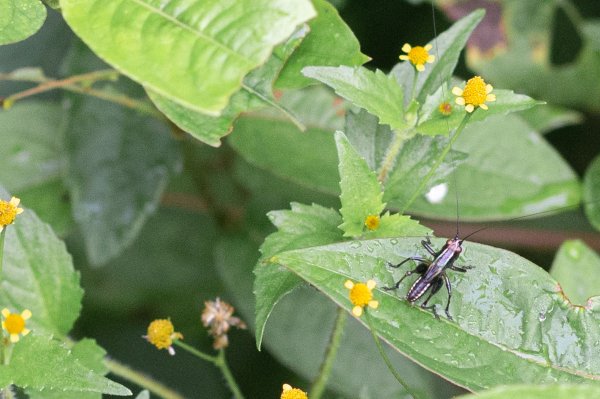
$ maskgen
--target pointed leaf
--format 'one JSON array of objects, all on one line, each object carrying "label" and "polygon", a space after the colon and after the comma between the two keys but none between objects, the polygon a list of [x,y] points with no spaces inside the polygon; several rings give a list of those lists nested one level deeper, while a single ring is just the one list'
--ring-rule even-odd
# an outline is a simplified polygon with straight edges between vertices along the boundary
[{"label": "pointed leaf", "polygon": [[600,295],[600,256],[583,242],[579,240],[570,240],[564,242],[557,253],[550,270],[551,276],[558,281],[565,294],[573,304],[584,306],[590,297]]},{"label": "pointed leaf", "polygon": [[231,95],[240,89],[244,76],[267,60],[274,46],[292,34],[296,27],[314,16],[316,12],[308,0],[244,0],[227,3],[216,0],[199,2],[188,0],[169,0],[165,1],[145,0],[126,2],[118,0],[60,0],[63,16],[72,29],[102,58],[133,79],[161,95],[180,104],[198,111],[217,116],[227,104]]},{"label": "pointed leaf", "polygon": [[[409,304],[404,298],[414,279],[407,279],[396,292],[377,289],[374,294],[379,303],[378,310],[369,310],[376,332],[394,347],[417,362],[455,383],[472,390],[479,390],[500,384],[567,382],[587,383],[600,386],[600,347],[594,344],[599,341],[600,301],[597,297],[589,301],[584,309],[569,303],[555,281],[543,269],[508,251],[473,243],[463,243],[463,253],[455,265],[471,265],[476,268],[465,273],[448,271],[453,290],[450,311],[455,321],[434,318],[430,311]],[[388,262],[395,264],[415,255],[429,257],[416,238],[395,238],[351,242],[284,252],[271,258],[271,262],[285,266],[350,312],[352,308],[344,280],[363,281],[374,278],[378,287],[391,287],[412,265],[400,270],[387,267]],[[446,304],[447,296],[441,291],[430,301],[440,310]],[[441,248],[445,240],[435,239],[432,244],[434,248]]]},{"label": "pointed leaf", "polygon": [[597,156],[591,163],[585,173],[583,183],[583,195],[585,203],[584,206],[585,212],[591,224],[598,230],[600,230],[600,156]]},{"label": "pointed leaf", "polygon": [[0,0],[0,45],[3,45],[20,41],[25,39],[37,32],[43,24],[46,18],[47,13],[45,7],[40,0]]},{"label": "pointed leaf", "polygon": [[[482,19],[485,13],[483,10],[476,10],[455,23],[446,31],[442,33],[435,39],[428,43],[434,47],[428,52],[436,57],[435,63],[427,64],[424,71],[418,73],[415,97],[418,102],[423,104],[427,96],[435,92],[442,83],[450,79],[456,66],[460,54],[472,32]],[[396,65],[390,74],[396,77],[397,81],[401,84],[406,93],[411,93],[412,89],[414,72],[416,73],[413,66],[410,62],[403,62]]]},{"label": "pointed leaf", "polygon": [[373,72],[363,67],[354,67],[340,66],[338,67],[306,67],[301,71],[304,75],[321,81],[334,89],[336,93],[358,106],[365,109],[379,118],[380,123],[389,125],[394,129],[402,130],[407,127],[407,123],[404,119],[404,110],[403,106],[404,96],[402,89],[391,75],[387,75],[379,70]]},{"label": "pointed leaf", "polygon": [[351,110],[347,113],[344,131],[349,141],[352,145],[365,160],[371,170],[379,170],[383,160],[395,135],[388,125],[380,125],[377,117],[362,109],[357,113]]}]

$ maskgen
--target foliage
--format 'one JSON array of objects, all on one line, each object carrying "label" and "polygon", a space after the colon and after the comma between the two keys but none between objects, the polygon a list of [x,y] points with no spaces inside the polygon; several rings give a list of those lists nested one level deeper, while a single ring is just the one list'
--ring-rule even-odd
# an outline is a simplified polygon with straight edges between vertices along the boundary
[{"label": "foliage", "polygon": [[[598,114],[600,57],[598,7],[587,6],[581,12],[570,2],[488,1],[480,11],[461,1],[439,1],[437,10],[455,22],[431,21],[427,1],[393,2],[409,19],[423,11],[429,24],[416,33],[402,26],[402,36],[376,39],[393,44],[395,60],[403,43],[420,46],[436,59],[419,72],[411,62],[362,64],[368,61],[359,23],[384,21],[377,8],[351,14],[361,2],[298,0],[136,0],[0,0],[0,222],[0,275],[0,305],[24,320],[26,328],[12,334],[3,311],[0,376],[1,395],[17,389],[32,398],[100,398],[102,394],[149,397],[279,397],[283,382],[298,386],[312,398],[444,398],[470,391],[482,397],[595,397],[600,377],[598,272],[597,233],[587,232],[593,243],[570,239],[561,244],[551,268],[544,254],[534,253],[535,263],[509,250],[468,242],[494,230],[486,224],[465,227],[465,222],[504,221],[509,229],[525,229],[525,238],[545,242],[552,232],[533,229],[600,228],[600,161],[597,140],[584,146],[587,156],[566,160],[561,152],[578,142],[562,131],[577,123],[590,132]],[[443,288],[430,301],[441,317],[406,300],[414,276],[393,287],[415,264],[438,255],[446,240],[434,237],[430,223],[447,228],[441,235],[467,237],[455,266],[474,266],[466,274],[447,270],[452,292],[448,320],[441,310],[450,299]],[[494,86],[486,106],[471,113],[456,105],[452,87],[463,89],[471,75],[460,60],[464,48],[466,65]],[[345,318],[356,304],[350,301],[346,281],[356,284],[374,280],[373,298],[379,307],[366,307],[361,317]],[[554,64],[570,42],[553,38],[552,16],[571,24],[581,46],[564,66]],[[162,322],[148,345],[142,338],[152,318]],[[1,209],[10,210],[17,196],[24,211],[12,221]],[[513,220],[566,213],[536,222]],[[200,320],[220,342],[209,342]],[[586,216],[567,212],[582,203]],[[195,355],[194,362],[179,354],[185,350]],[[124,385],[104,377],[113,372]],[[568,145],[554,145],[561,133]]]}]

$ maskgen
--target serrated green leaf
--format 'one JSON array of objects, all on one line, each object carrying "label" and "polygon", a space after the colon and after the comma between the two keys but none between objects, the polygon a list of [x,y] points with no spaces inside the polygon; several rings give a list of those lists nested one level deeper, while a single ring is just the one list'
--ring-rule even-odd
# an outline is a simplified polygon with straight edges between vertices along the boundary
[{"label": "serrated green leaf", "polygon": [[231,95],[240,89],[243,77],[266,61],[275,45],[285,40],[302,23],[315,16],[315,11],[309,1],[274,0],[244,0],[226,4],[217,0],[200,2],[188,0],[170,0],[159,2],[152,0],[125,2],[118,0],[61,0],[60,4],[66,21],[71,27],[92,49],[95,53],[127,75],[150,89],[182,105],[207,114],[218,115],[227,104]]},{"label": "serrated green leaf", "polygon": [[[447,135],[460,124],[466,113],[464,107],[456,105],[454,101],[456,97],[447,89],[443,90],[440,88],[433,96],[429,96],[422,108],[417,129],[418,133],[429,135]],[[492,93],[496,95],[496,101],[488,104],[489,110],[478,109],[472,113],[468,123],[483,121],[495,115],[505,115],[517,111],[525,110],[535,106],[544,104],[543,102],[537,101],[525,95],[517,94],[509,90],[498,90],[494,89]],[[439,112],[438,107],[443,102],[449,102],[452,106],[452,112],[448,117]],[[463,82],[459,87],[465,87]]]},{"label": "serrated green leaf", "polygon": [[[599,338],[600,302],[597,297],[584,308],[575,307],[566,301],[557,284],[545,271],[532,263],[508,251],[473,243],[463,243],[463,253],[455,265],[471,265],[476,267],[466,273],[448,272],[453,289],[450,311],[456,321],[434,318],[430,311],[409,304],[403,297],[413,281],[409,279],[396,292],[376,289],[374,298],[379,301],[378,310],[369,310],[377,334],[402,353],[448,380],[472,390],[478,390],[502,384],[561,382],[573,382],[599,385],[600,371],[600,349],[595,343]],[[394,264],[412,256],[429,256],[420,245],[418,238],[395,238],[351,242],[284,252],[271,259],[273,263],[285,266],[324,293],[350,313],[352,307],[344,283],[347,278],[356,281],[376,280],[378,287],[391,287],[406,271],[388,268],[387,261]],[[445,305],[447,296],[442,292],[433,297],[431,303],[439,308]],[[435,239],[432,246],[439,249],[446,240]]]},{"label": "serrated green leaf", "polygon": [[583,181],[583,187],[584,209],[590,223],[598,230],[600,230],[600,156],[597,156],[591,163],[585,173]]},{"label": "serrated green leaf", "polygon": [[565,294],[573,304],[584,306],[589,298],[600,294],[600,256],[596,253],[582,241],[578,240],[568,240],[562,244],[554,260],[550,270],[551,276],[558,281]]},{"label": "serrated green leaf", "polygon": [[[415,94],[415,98],[419,103],[423,104],[428,96],[434,93],[440,86],[444,82],[451,78],[459,58],[460,54],[472,32],[482,19],[485,13],[483,10],[479,9],[471,13],[458,21],[450,28],[428,43],[433,46],[429,53],[435,56],[437,60],[432,64],[427,64],[424,71],[418,73]],[[402,86],[405,93],[411,93],[413,84],[415,70],[413,66],[410,62],[404,62],[396,65],[390,74],[395,77]]]},{"label": "serrated green leaf", "polygon": [[[68,156],[65,180],[71,195],[74,218],[78,224],[85,239],[88,257],[93,264],[101,264],[116,256],[134,240],[146,220],[155,210],[170,176],[178,171],[181,165],[179,149],[166,124],[131,109],[92,97],[69,94],[64,103],[69,107],[65,127],[65,145]],[[98,68],[99,61],[91,52],[76,42],[68,68],[73,74],[82,70]],[[138,86],[127,80],[118,87],[132,96],[141,91]]]},{"label": "serrated green leaf", "polygon": [[508,398],[531,399],[587,399],[600,397],[600,388],[594,385],[574,384],[549,384],[547,385],[527,385],[505,386],[497,387],[486,391],[468,395],[461,395],[455,399],[504,399]]},{"label": "serrated green leaf", "polygon": [[[19,312],[28,308],[34,316],[27,323],[29,328],[40,333],[62,337],[70,331],[79,314],[83,292],[79,285],[79,273],[74,270],[71,258],[63,242],[58,239],[50,227],[39,220],[35,213],[27,208],[27,204],[22,202],[23,213],[18,216],[14,223],[6,228],[6,234],[0,295],[0,303],[12,311]],[[7,200],[8,194],[0,189],[0,196]]]},{"label": "serrated green leaf", "polygon": [[338,131],[335,135],[336,144],[338,152],[341,196],[340,194],[341,205],[340,212],[344,221],[339,227],[343,230],[346,237],[360,237],[366,228],[365,221],[368,215],[379,216],[386,206],[382,201],[383,193],[374,171],[370,170],[366,162],[356,151],[342,132]]},{"label": "serrated green leaf", "polygon": [[314,83],[309,79],[305,78],[300,71],[305,67],[311,65],[330,66],[346,65],[353,66],[358,66],[371,59],[360,52],[360,44],[350,29],[341,18],[337,10],[331,4],[324,0],[312,0],[317,12],[317,17],[308,23],[310,30],[309,34],[288,60],[276,82],[276,87],[280,89],[299,88]]},{"label": "serrated green leaf", "polygon": [[20,41],[25,39],[37,32],[44,23],[47,14],[45,6],[38,0],[0,0],[0,45],[3,45]]},{"label": "serrated green leaf", "polygon": [[461,220],[502,220],[577,204],[581,198],[581,189],[575,173],[556,151],[538,133],[534,131],[516,115],[508,115],[504,117],[496,116],[482,123],[469,124],[453,146],[455,150],[469,154],[465,162],[457,167],[455,177],[446,181],[446,194],[439,203],[432,203],[421,197],[410,207],[411,211],[431,217],[456,220],[456,196],[455,191],[458,187],[458,200]]},{"label": "serrated green leaf", "polygon": [[95,392],[121,396],[132,395],[131,391],[122,385],[107,379],[82,364],[73,352],[53,339],[36,335],[35,332],[21,339],[14,348],[9,364],[0,368],[0,380],[3,387],[11,384],[36,390],[65,392],[74,391],[82,393]]},{"label": "serrated green leaf", "polygon": [[333,88],[337,94],[358,106],[365,109],[379,118],[380,123],[390,125],[392,129],[401,130],[407,128],[407,123],[404,119],[404,93],[393,76],[384,74],[380,69],[373,72],[363,67],[349,67],[345,66],[333,67],[323,67],[313,66],[304,68],[302,72],[305,76],[313,78],[322,82]]},{"label": "serrated green leaf", "polygon": [[366,161],[370,169],[378,171],[391,144],[394,137],[394,133],[388,125],[383,125],[379,124],[377,117],[368,113],[368,112],[361,108],[358,113],[351,110],[347,113],[344,131],[350,143]]},{"label": "serrated green leaf", "polygon": [[[291,203],[291,210],[270,211],[268,215],[272,223],[277,227],[278,231],[268,236],[260,248],[262,255],[261,259],[266,259],[280,252],[292,249],[305,248],[343,241],[342,232],[338,227],[342,221],[337,211],[314,204],[310,206],[296,203]],[[276,267],[259,261],[254,270],[256,276],[253,289],[256,299],[255,313],[256,319],[256,337],[257,347],[260,349],[267,320],[273,309],[279,300],[303,283],[297,276],[286,269]]]}]

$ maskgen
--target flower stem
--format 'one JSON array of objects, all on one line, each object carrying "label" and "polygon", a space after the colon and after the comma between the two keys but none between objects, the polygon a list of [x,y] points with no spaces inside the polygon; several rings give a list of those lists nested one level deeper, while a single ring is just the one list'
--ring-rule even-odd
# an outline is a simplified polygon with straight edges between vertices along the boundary
[{"label": "flower stem", "polygon": [[412,84],[411,95],[411,103],[413,99],[414,101],[415,95],[417,82],[418,76],[418,72],[415,68],[414,70],[413,85]]},{"label": "flower stem", "polygon": [[347,318],[347,312],[341,306],[338,310],[334,327],[331,334],[326,354],[322,364],[321,365],[318,376],[313,385],[308,396],[312,399],[320,399],[324,391],[336,357],[340,344]]},{"label": "flower stem", "polygon": [[165,399],[184,399],[184,397],[178,393],[138,371],[134,370],[127,366],[113,359],[105,358],[104,363],[111,373],[120,377],[121,377],[142,387]]},{"label": "flower stem", "polygon": [[421,182],[410,198],[406,203],[402,209],[400,213],[404,213],[410,206],[418,196],[427,184],[448,153],[452,147],[453,144],[459,136],[464,129],[466,125],[472,114],[473,113],[466,113],[463,119],[450,139],[448,143],[432,167],[429,172]]},{"label": "flower stem", "polygon": [[200,351],[189,345],[185,343],[180,340],[175,340],[174,339],[173,344],[178,346],[197,357],[203,360],[208,361],[216,365],[217,363],[217,358],[216,356],[212,356]]},{"label": "flower stem", "polygon": [[394,131],[394,140],[386,153],[385,157],[383,161],[377,177],[379,182],[384,183],[390,170],[391,170],[402,147],[405,141],[412,137],[415,134],[413,129],[406,131]]},{"label": "flower stem", "polygon": [[395,369],[384,350],[378,337],[375,331],[371,317],[368,309],[365,309],[365,317],[374,341],[383,360],[390,371],[396,379],[411,396],[416,399],[420,399],[420,395],[416,394],[403,379]]}]

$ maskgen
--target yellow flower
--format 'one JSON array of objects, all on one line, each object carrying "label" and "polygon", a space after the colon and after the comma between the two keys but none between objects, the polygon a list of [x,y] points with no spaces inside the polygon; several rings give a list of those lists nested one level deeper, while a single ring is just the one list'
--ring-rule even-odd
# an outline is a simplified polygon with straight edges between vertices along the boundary
[{"label": "yellow flower", "polygon": [[465,106],[465,110],[470,113],[474,111],[477,106],[487,111],[488,107],[484,102],[492,102],[496,100],[496,96],[494,94],[490,94],[493,88],[490,84],[486,84],[484,80],[479,76],[475,76],[467,81],[464,90],[457,87],[452,88],[452,93],[457,96],[455,102],[460,105]]},{"label": "yellow flower", "polygon": [[442,115],[447,116],[451,114],[452,112],[452,108],[451,104],[447,102],[444,102],[440,104],[438,108],[439,111]]},{"label": "yellow flower", "polygon": [[14,343],[18,342],[20,338],[19,335],[25,336],[31,331],[26,328],[26,322],[32,315],[30,310],[26,309],[20,314],[15,313],[11,313],[8,308],[4,308],[1,312],[3,317],[2,327],[10,336],[10,341]]},{"label": "yellow flower", "polygon": [[23,209],[19,208],[20,199],[13,196],[9,202],[0,200],[0,233],[4,227],[8,225],[13,223],[17,215],[23,212]]},{"label": "yellow flower", "polygon": [[405,43],[402,48],[403,53],[404,51],[408,55],[399,55],[400,60],[409,61],[414,65],[416,69],[420,72],[424,71],[425,67],[425,63],[433,63],[435,60],[435,56],[429,54],[429,50],[433,47],[429,44],[423,47],[419,46],[412,47],[409,43]]},{"label": "yellow flower", "polygon": [[284,384],[282,390],[282,395],[281,393],[280,399],[308,399],[308,395],[303,391],[299,389],[295,388],[293,388],[288,384]]},{"label": "yellow flower", "polygon": [[170,320],[166,319],[159,319],[152,321],[148,327],[147,334],[142,337],[159,349],[167,349],[170,355],[174,355],[175,351],[172,346],[173,340],[183,339],[183,334],[174,331],[174,327]]},{"label": "yellow flower", "polygon": [[367,228],[372,231],[377,229],[379,227],[380,221],[380,217],[377,215],[371,215],[367,216],[364,223]]},{"label": "yellow flower", "polygon": [[350,290],[349,296],[351,302],[354,306],[352,310],[353,315],[357,317],[361,316],[363,312],[363,308],[367,305],[375,310],[379,305],[378,301],[371,299],[373,298],[372,289],[376,287],[376,282],[372,279],[367,281],[367,283],[355,283],[348,279],[343,286]]}]

